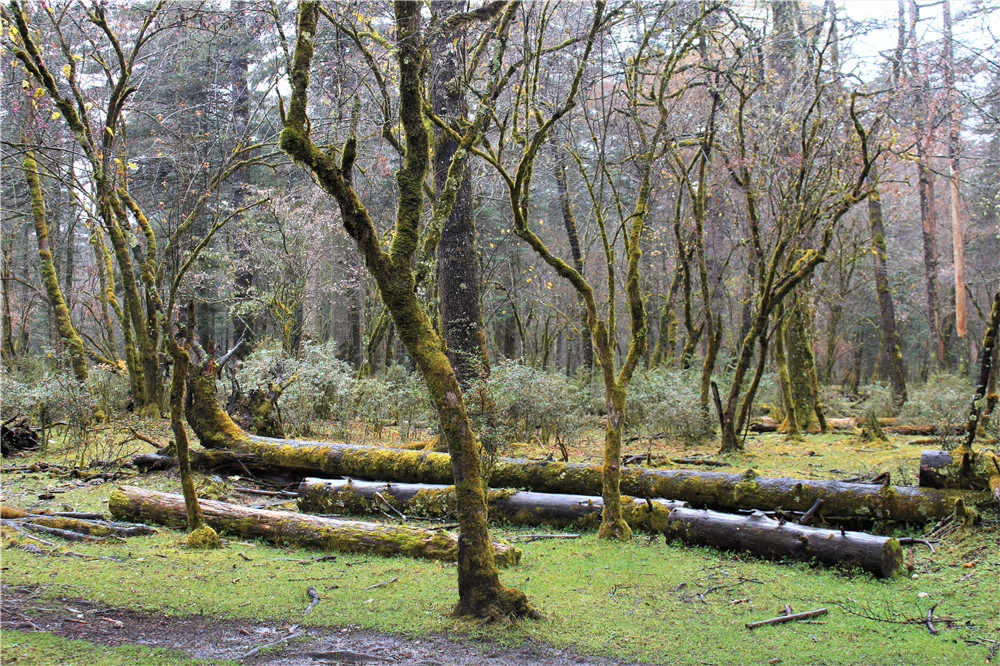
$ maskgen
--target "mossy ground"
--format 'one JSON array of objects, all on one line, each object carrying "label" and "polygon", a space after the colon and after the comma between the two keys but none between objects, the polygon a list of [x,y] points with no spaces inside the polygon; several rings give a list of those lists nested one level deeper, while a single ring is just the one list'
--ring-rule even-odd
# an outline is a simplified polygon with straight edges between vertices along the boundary
[{"label": "mossy ground", "polygon": [[[229,539],[222,551],[199,551],[186,548],[182,531],[102,545],[72,544],[78,552],[116,557],[122,561],[37,556],[14,548],[3,551],[3,582],[7,585],[43,584],[44,594],[77,596],[102,604],[157,611],[169,617],[201,613],[228,618],[301,622],[310,584],[322,595],[322,602],[308,614],[310,624],[363,627],[417,636],[440,633],[495,640],[508,644],[536,640],[580,651],[660,663],[746,664],[780,659],[782,664],[920,663],[949,664],[984,663],[993,640],[1000,640],[1000,527],[994,522],[937,543],[934,555],[924,546],[913,547],[913,572],[883,582],[862,574],[796,564],[765,562],[734,554],[680,546],[639,535],[629,544],[601,542],[592,531],[579,538],[517,542],[525,554],[519,566],[502,571],[503,582],[522,588],[547,619],[510,626],[479,627],[447,617],[457,598],[455,566],[404,558],[340,555],[333,561],[315,562],[318,552],[279,549],[266,544]],[[759,473],[828,478],[891,472],[895,481],[900,467],[914,477],[920,449],[894,437],[889,444],[859,444],[847,435],[836,434],[787,443],[782,435],[758,436],[748,443],[747,452],[727,458],[736,470],[756,467]],[[68,504],[80,510],[102,509],[112,486],[38,473],[4,473],[3,504],[28,508]],[[826,606],[830,612],[812,624],[787,624],[747,631],[744,623],[779,615],[787,602],[797,612]],[[178,479],[165,472],[130,479],[130,483],[178,493]],[[714,445],[698,451],[655,442],[652,453],[675,457],[714,454]],[[920,622],[934,603],[938,636]],[[529,530],[495,527],[494,536],[511,538]],[[626,453],[646,451],[647,443],[634,443]],[[14,654],[5,635],[2,658]],[[394,578],[397,582],[368,590],[363,588]],[[585,451],[570,451],[571,460],[581,460]],[[47,491],[58,499],[38,500]],[[47,458],[59,457],[55,445]]]}]

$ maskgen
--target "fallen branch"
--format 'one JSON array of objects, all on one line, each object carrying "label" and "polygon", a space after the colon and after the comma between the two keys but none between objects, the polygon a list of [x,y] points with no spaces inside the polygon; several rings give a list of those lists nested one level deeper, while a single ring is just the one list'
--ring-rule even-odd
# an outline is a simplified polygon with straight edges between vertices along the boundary
[{"label": "fallen branch", "polygon": [[791,614],[787,614],[764,620],[747,623],[745,626],[749,629],[753,629],[761,626],[778,624],[807,619],[825,614],[829,611],[825,607],[820,609]]},{"label": "fallen branch", "polygon": [[306,591],[311,600],[308,606],[303,610],[303,616],[313,609],[320,601],[320,596],[312,585],[308,586]]},{"label": "fallen branch", "polygon": [[275,641],[262,645],[256,647],[244,654],[236,658],[237,661],[242,661],[255,656],[263,649],[286,642],[295,638],[302,636],[302,632],[296,632]]},{"label": "fallen branch", "polygon": [[573,539],[580,538],[581,534],[530,534],[528,535],[516,535],[509,537],[512,540],[533,541],[547,539]]},{"label": "fallen branch", "polygon": [[369,590],[379,588],[390,584],[398,581],[398,577],[393,577],[391,579],[362,588],[364,590]]},{"label": "fallen branch", "polygon": [[933,613],[937,606],[939,602],[937,602],[930,607],[927,612],[926,621],[926,625],[929,631],[933,635],[937,635],[940,631],[934,627],[933,622]]}]

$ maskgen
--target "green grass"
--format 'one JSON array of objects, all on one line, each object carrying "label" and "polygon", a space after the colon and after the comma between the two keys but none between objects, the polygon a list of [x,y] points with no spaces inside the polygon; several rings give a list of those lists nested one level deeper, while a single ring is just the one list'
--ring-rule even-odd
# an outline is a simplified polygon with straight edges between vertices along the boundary
[{"label": "green grass", "polygon": [[53,634],[44,632],[27,632],[15,630],[5,630],[0,637],[0,658],[4,664],[27,666],[83,665],[88,666],[120,666],[124,664],[140,664],[144,666],[179,665],[238,664],[229,661],[189,659],[174,650],[145,648],[141,646],[128,646],[112,647],[97,645],[86,641],[62,638]]},{"label": "green grass", "polygon": [[[941,542],[933,555],[923,545],[914,548],[914,572],[889,580],[795,563],[768,562],[734,554],[670,544],[641,535],[629,544],[598,542],[593,532],[576,539],[542,540],[519,544],[525,553],[520,566],[502,571],[503,582],[522,588],[547,618],[541,621],[481,628],[446,616],[457,597],[455,566],[421,560],[343,555],[333,562],[301,563],[320,554],[233,540],[221,551],[186,550],[181,532],[130,538],[123,544],[72,544],[73,551],[122,558],[122,562],[41,556],[5,548],[3,580],[8,585],[43,584],[46,595],[86,598],[94,602],[176,615],[207,614],[226,618],[369,628],[417,636],[438,633],[513,643],[532,639],[583,652],[672,664],[754,664],[780,659],[782,664],[982,664],[990,651],[985,639],[1000,639],[1000,530],[995,522],[973,531],[956,534]],[[773,435],[748,444],[748,454],[733,457],[734,468],[757,467],[763,473],[834,477],[898,467],[914,468],[920,447],[855,445],[840,436],[809,436],[804,442],[788,443]],[[101,509],[113,485],[93,486],[31,473],[4,475],[4,503],[15,506],[72,505],[81,510]],[[787,603],[796,611],[829,608],[816,624],[787,624],[748,630],[744,623],[780,615]],[[135,484],[177,492],[177,479],[162,473],[135,478]],[[935,602],[939,635],[932,635],[923,624],[906,622],[924,617]],[[309,584],[319,591],[323,600],[304,618]],[[38,502],[37,491],[54,486],[65,490],[56,500]],[[3,658],[7,664],[9,640],[25,644],[20,632],[5,633]],[[496,528],[495,537],[513,536],[525,530]],[[398,582],[369,590],[363,588],[393,578]],[[63,655],[56,641],[42,647]],[[78,663],[42,660],[17,663]]]}]

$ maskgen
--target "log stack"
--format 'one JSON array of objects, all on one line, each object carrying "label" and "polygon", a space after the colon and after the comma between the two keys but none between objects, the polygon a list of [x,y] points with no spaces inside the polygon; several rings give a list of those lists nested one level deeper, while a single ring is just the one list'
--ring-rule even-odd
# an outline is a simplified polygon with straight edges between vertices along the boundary
[{"label": "log stack", "polygon": [[[893,576],[902,564],[902,550],[898,540],[859,532],[823,529],[772,518],[759,511],[746,515],[736,515],[689,507],[683,502],[625,497],[623,501],[625,519],[637,531],[663,535],[669,540],[677,540],[689,545],[708,546],[729,551],[745,552],[769,559],[790,559],[862,569],[882,578]],[[388,509],[397,513],[439,517],[453,517],[455,509],[454,489],[450,485],[408,484],[308,478],[300,486],[299,509],[309,512],[347,511],[352,512],[370,512]],[[586,527],[597,527],[603,506],[601,498],[596,496],[565,495],[509,490],[491,490],[488,497],[491,519],[502,518],[514,524]]]}]

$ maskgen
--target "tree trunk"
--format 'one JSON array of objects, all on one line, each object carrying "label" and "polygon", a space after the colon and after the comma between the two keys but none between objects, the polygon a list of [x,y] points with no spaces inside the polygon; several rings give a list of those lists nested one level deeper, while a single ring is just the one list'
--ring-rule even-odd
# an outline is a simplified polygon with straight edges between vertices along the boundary
[{"label": "tree trunk", "polygon": [[[873,252],[875,283],[879,307],[880,323],[884,352],[883,359],[889,378],[893,402],[897,409],[907,401],[907,394],[902,352],[897,329],[895,313],[890,285],[888,279],[886,249],[884,234],[883,212],[879,192],[876,188],[868,199],[868,209]],[[873,167],[871,181],[876,183],[877,177]]]},{"label": "tree trunk", "polygon": [[[477,378],[489,376],[489,364],[479,293],[480,282],[477,234],[474,216],[471,168],[465,163],[467,159],[461,157],[462,175],[451,211],[443,225],[437,251],[441,325],[448,356],[461,386],[465,389]],[[456,132],[461,132],[468,115],[461,76],[460,49],[457,43],[464,42],[464,37],[448,34],[437,39],[431,46],[433,77],[431,92],[435,113],[451,125]],[[433,170],[436,190],[440,193],[445,190],[449,172],[460,143],[443,131],[437,138],[434,147]],[[432,11],[446,17],[464,10],[467,4],[464,0],[433,0]]]},{"label": "tree trunk", "polygon": [[963,223],[960,213],[960,204],[961,196],[959,187],[960,169],[959,151],[960,131],[960,110],[955,85],[955,71],[953,51],[952,14],[950,0],[943,0],[942,14],[943,18],[943,48],[942,59],[944,70],[945,92],[947,96],[948,129],[947,150],[949,161],[950,209],[952,233],[954,268],[956,333],[959,339],[959,357],[963,363],[967,360],[966,340],[967,330],[966,297],[964,274],[964,238]]},{"label": "tree trunk", "polygon": [[[283,511],[260,510],[232,504],[202,499],[200,505],[207,524],[220,531],[243,537],[260,538],[282,545],[328,551],[373,554],[386,556],[399,555],[452,562],[458,559],[459,537],[446,531],[366,522],[338,520]],[[109,501],[109,509],[114,517],[173,526],[184,526],[186,518],[183,498],[179,495],[147,490],[123,485],[113,492]],[[503,565],[514,565],[520,560],[521,550],[497,541],[494,545],[498,562]]]},{"label": "tree trunk", "polygon": [[[827,564],[861,568],[879,577],[891,577],[902,563],[902,552],[897,540],[855,532],[843,533],[770,518],[758,511],[747,517],[689,508],[680,502],[623,497],[622,501],[627,523],[638,531],[664,534],[668,540],[678,540],[689,545],[709,546],[729,551],[744,551],[757,556],[774,559],[814,560]],[[455,513],[454,488],[442,485],[406,484],[306,478],[299,488],[299,509],[306,512],[324,513],[342,510],[361,513],[384,509],[386,503],[402,513],[447,518]],[[488,499],[492,517],[501,516],[511,523],[521,525],[593,528],[598,524],[603,504],[601,497],[513,491],[509,490],[489,490]]]},{"label": "tree trunk", "polygon": [[[83,341],[72,321],[71,316],[58,281],[48,240],[44,199],[33,154],[29,151],[25,155],[23,163],[24,172],[31,198],[31,205],[43,281],[49,302],[53,310],[59,335],[67,349],[74,375],[83,388],[90,392],[88,381],[88,368],[86,360]],[[100,407],[95,404],[92,415],[101,422],[105,417]]]},{"label": "tree trunk", "polygon": [[[234,276],[234,295],[237,307],[232,316],[234,344],[242,340],[244,344],[235,351],[236,360],[244,360],[254,347],[254,316],[247,303],[254,276],[250,255],[249,240],[246,230],[238,230],[233,245],[237,269]],[[249,120],[249,105],[248,64],[247,51],[249,36],[235,33],[230,39],[230,81],[233,99],[232,118],[232,137],[235,144],[245,141]],[[246,198],[247,180],[246,168],[241,167],[234,170],[230,178],[232,189],[232,209],[237,210],[243,207]],[[245,0],[237,0],[233,6],[233,17],[245,17],[247,9]],[[236,219],[233,226],[240,227],[241,220]],[[237,27],[246,27],[239,19]]]},{"label": "tree trunk", "polygon": [[[306,113],[309,76],[315,47],[313,41],[319,18],[318,3],[304,2],[299,5],[298,26],[291,75],[292,92],[280,139],[281,148],[310,170],[327,193],[338,203],[345,229],[354,240],[370,274],[374,277],[384,304],[391,315],[400,340],[421,371],[440,421],[441,435],[448,445],[447,474],[453,478],[459,503],[458,519],[461,527],[458,574],[459,601],[453,613],[488,618],[538,616],[522,591],[501,584],[493,544],[487,533],[487,512],[479,446],[473,434],[462,392],[442,342],[417,297],[413,262],[420,240],[421,215],[424,202],[423,186],[430,160],[430,143],[424,108],[423,74],[427,56],[421,25],[421,5],[403,0],[394,2],[398,68],[399,116],[405,139],[405,154],[402,167],[395,173],[399,193],[394,231],[388,252],[382,249],[379,233],[352,186],[352,175],[358,140],[354,131],[343,148],[339,164],[312,142]],[[448,199],[456,190],[446,187],[434,209],[435,223],[448,214]],[[480,132],[476,126],[468,129],[460,149],[467,150]],[[448,181],[462,177],[461,161],[451,166]],[[512,14],[505,10],[504,36]]]}]

